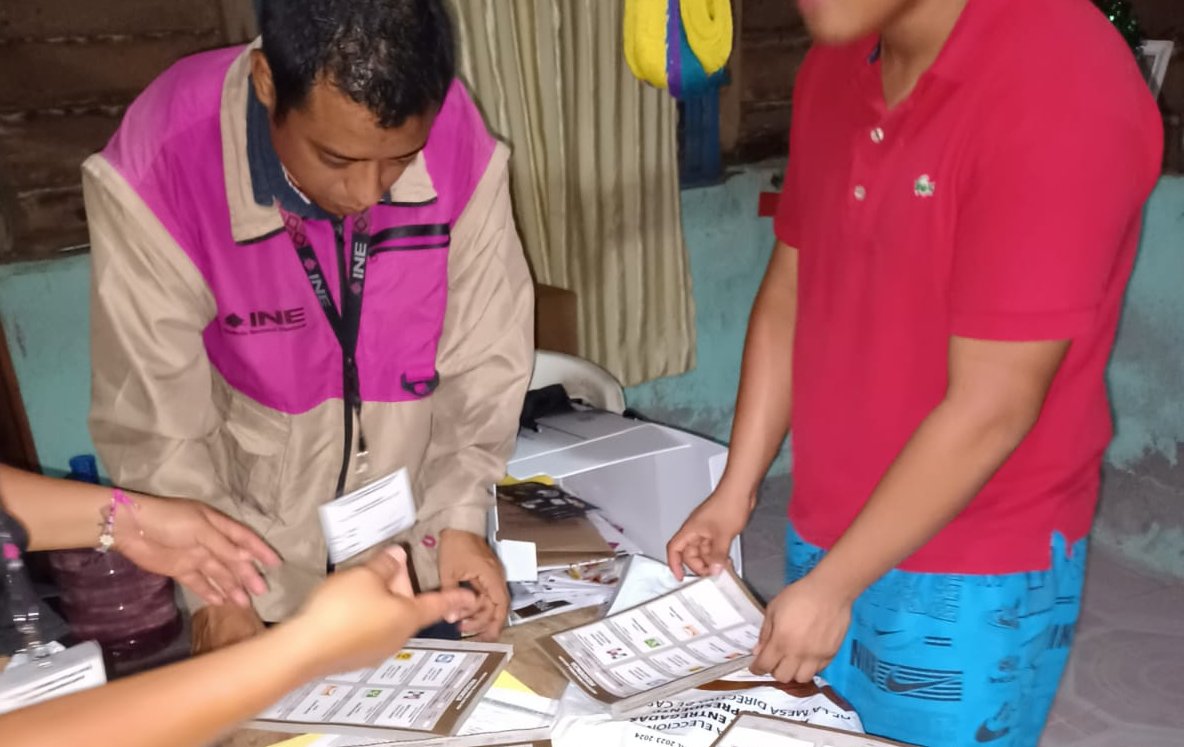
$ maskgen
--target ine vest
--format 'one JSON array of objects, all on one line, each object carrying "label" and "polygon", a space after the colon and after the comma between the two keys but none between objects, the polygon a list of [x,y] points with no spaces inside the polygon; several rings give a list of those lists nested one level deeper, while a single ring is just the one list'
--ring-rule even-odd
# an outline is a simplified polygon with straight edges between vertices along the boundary
[{"label": "ine vest", "polygon": [[[286,232],[281,230],[238,244],[232,235],[223,158],[223,88],[229,69],[244,48],[238,47],[199,54],[176,63],[138,98],[103,153],[162,224],[203,277],[217,309],[201,334],[210,363],[232,388],[267,407],[290,414],[301,414],[332,398],[343,397],[343,354]],[[450,234],[487,166],[495,144],[463,86],[454,81],[437,116],[422,156],[437,196],[422,204],[379,203],[369,211],[370,246],[356,356],[362,401],[399,402],[429,396],[437,379],[435,364],[447,299]],[[352,221],[347,218],[339,241],[329,220],[305,220],[306,232],[340,308],[339,267],[347,267]],[[177,299],[177,304],[194,303],[196,299]]]}]

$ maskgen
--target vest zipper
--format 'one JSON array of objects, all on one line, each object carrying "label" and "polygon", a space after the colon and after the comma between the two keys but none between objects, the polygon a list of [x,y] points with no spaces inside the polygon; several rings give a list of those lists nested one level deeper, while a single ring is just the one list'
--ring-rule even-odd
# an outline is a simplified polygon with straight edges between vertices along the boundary
[{"label": "vest zipper", "polygon": [[[342,347],[343,403],[344,426],[343,455],[337,485],[335,498],[344,495],[347,477],[352,455],[353,443],[353,407],[347,396],[351,386],[350,371],[353,364],[350,353]],[[344,235],[344,219],[333,217],[332,222],[337,254],[340,291],[339,296],[339,306],[343,308],[348,288],[347,262]]]}]

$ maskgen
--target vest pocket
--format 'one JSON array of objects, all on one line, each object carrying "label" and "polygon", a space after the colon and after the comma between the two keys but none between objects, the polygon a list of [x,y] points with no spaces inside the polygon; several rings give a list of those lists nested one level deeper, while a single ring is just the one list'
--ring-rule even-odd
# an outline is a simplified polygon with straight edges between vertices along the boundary
[{"label": "vest pocket", "polygon": [[358,361],[367,400],[385,402],[415,401],[430,397],[438,386],[440,378],[436,366],[437,350],[446,311],[448,282],[448,253],[444,248],[424,251],[392,251],[372,260],[366,282],[364,316],[359,335]]},{"label": "vest pocket", "polygon": [[290,416],[265,407],[236,392],[231,391],[221,430],[222,439],[227,451],[227,472],[225,476],[234,500],[241,510],[254,513],[264,520],[262,526],[269,526],[279,519],[280,487],[291,429]]}]

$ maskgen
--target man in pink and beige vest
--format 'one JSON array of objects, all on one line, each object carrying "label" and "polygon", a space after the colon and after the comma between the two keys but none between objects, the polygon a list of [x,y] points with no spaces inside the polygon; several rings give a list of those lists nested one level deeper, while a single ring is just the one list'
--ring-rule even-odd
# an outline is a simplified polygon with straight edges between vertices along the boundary
[{"label": "man in pink and beige vest", "polygon": [[199,54],[171,66],[134,101],[109,145],[84,163],[83,178],[93,253],[92,324],[93,388],[91,435],[114,482],[141,491],[203,500],[254,528],[282,555],[283,566],[269,575],[270,590],[250,611],[223,604],[194,610],[194,650],[226,646],[290,615],[327,571],[327,544],[318,515],[320,505],[404,468],[417,504],[415,525],[392,539],[409,546],[421,589],[469,584],[481,598],[480,610],[460,625],[460,633],[495,638],[504,620],[508,598],[500,566],[484,540],[490,487],[504,473],[532,363],[532,289],[511,213],[505,146],[492,139],[466,90],[455,80],[452,28],[439,0],[268,0],[261,15],[261,42]]}]

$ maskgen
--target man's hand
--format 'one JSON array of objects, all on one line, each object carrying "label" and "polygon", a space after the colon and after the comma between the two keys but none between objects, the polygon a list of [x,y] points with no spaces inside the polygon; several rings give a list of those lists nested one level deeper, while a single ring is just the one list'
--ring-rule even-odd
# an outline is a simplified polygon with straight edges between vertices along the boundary
[{"label": "man's hand", "polygon": [[202,606],[193,612],[190,623],[190,653],[195,656],[226,648],[255,637],[267,628],[252,606],[242,607],[232,604]]},{"label": "man's hand", "polygon": [[829,589],[809,573],[805,578],[785,588],[768,606],[751,671],[757,675],[771,674],[780,682],[810,682],[813,676],[824,669],[841,646],[850,622],[851,601],[841,590]]},{"label": "man's hand", "polygon": [[172,577],[198,595],[209,605],[233,603],[243,607],[250,606],[249,594],[266,594],[267,586],[254,563],[274,567],[280,565],[280,558],[264,541],[244,526],[213,509],[195,501],[133,495],[134,506],[117,506],[114,527],[115,549],[141,568],[151,572]]},{"label": "man's hand", "polygon": [[754,498],[750,498],[718,490],[697,507],[667,544],[667,558],[670,569],[680,582],[684,577],[684,566],[698,576],[717,575],[729,562],[729,552],[732,542],[744,528],[755,504]]},{"label": "man's hand", "polygon": [[441,532],[439,550],[439,571],[442,589],[456,589],[461,582],[467,582],[478,594],[478,606],[472,613],[465,616],[461,622],[461,633],[472,634],[482,641],[496,641],[507,618],[509,600],[505,578],[500,562],[483,537],[466,531],[446,529]]},{"label": "man's hand", "polygon": [[395,653],[418,631],[441,620],[455,622],[472,614],[477,602],[473,593],[465,589],[453,589],[414,596],[407,569],[405,550],[396,546],[375,554],[364,564],[333,574],[313,592],[303,610],[289,623],[284,625],[300,643],[295,649],[306,651],[313,657],[312,668],[317,675],[325,675],[370,666]]}]

